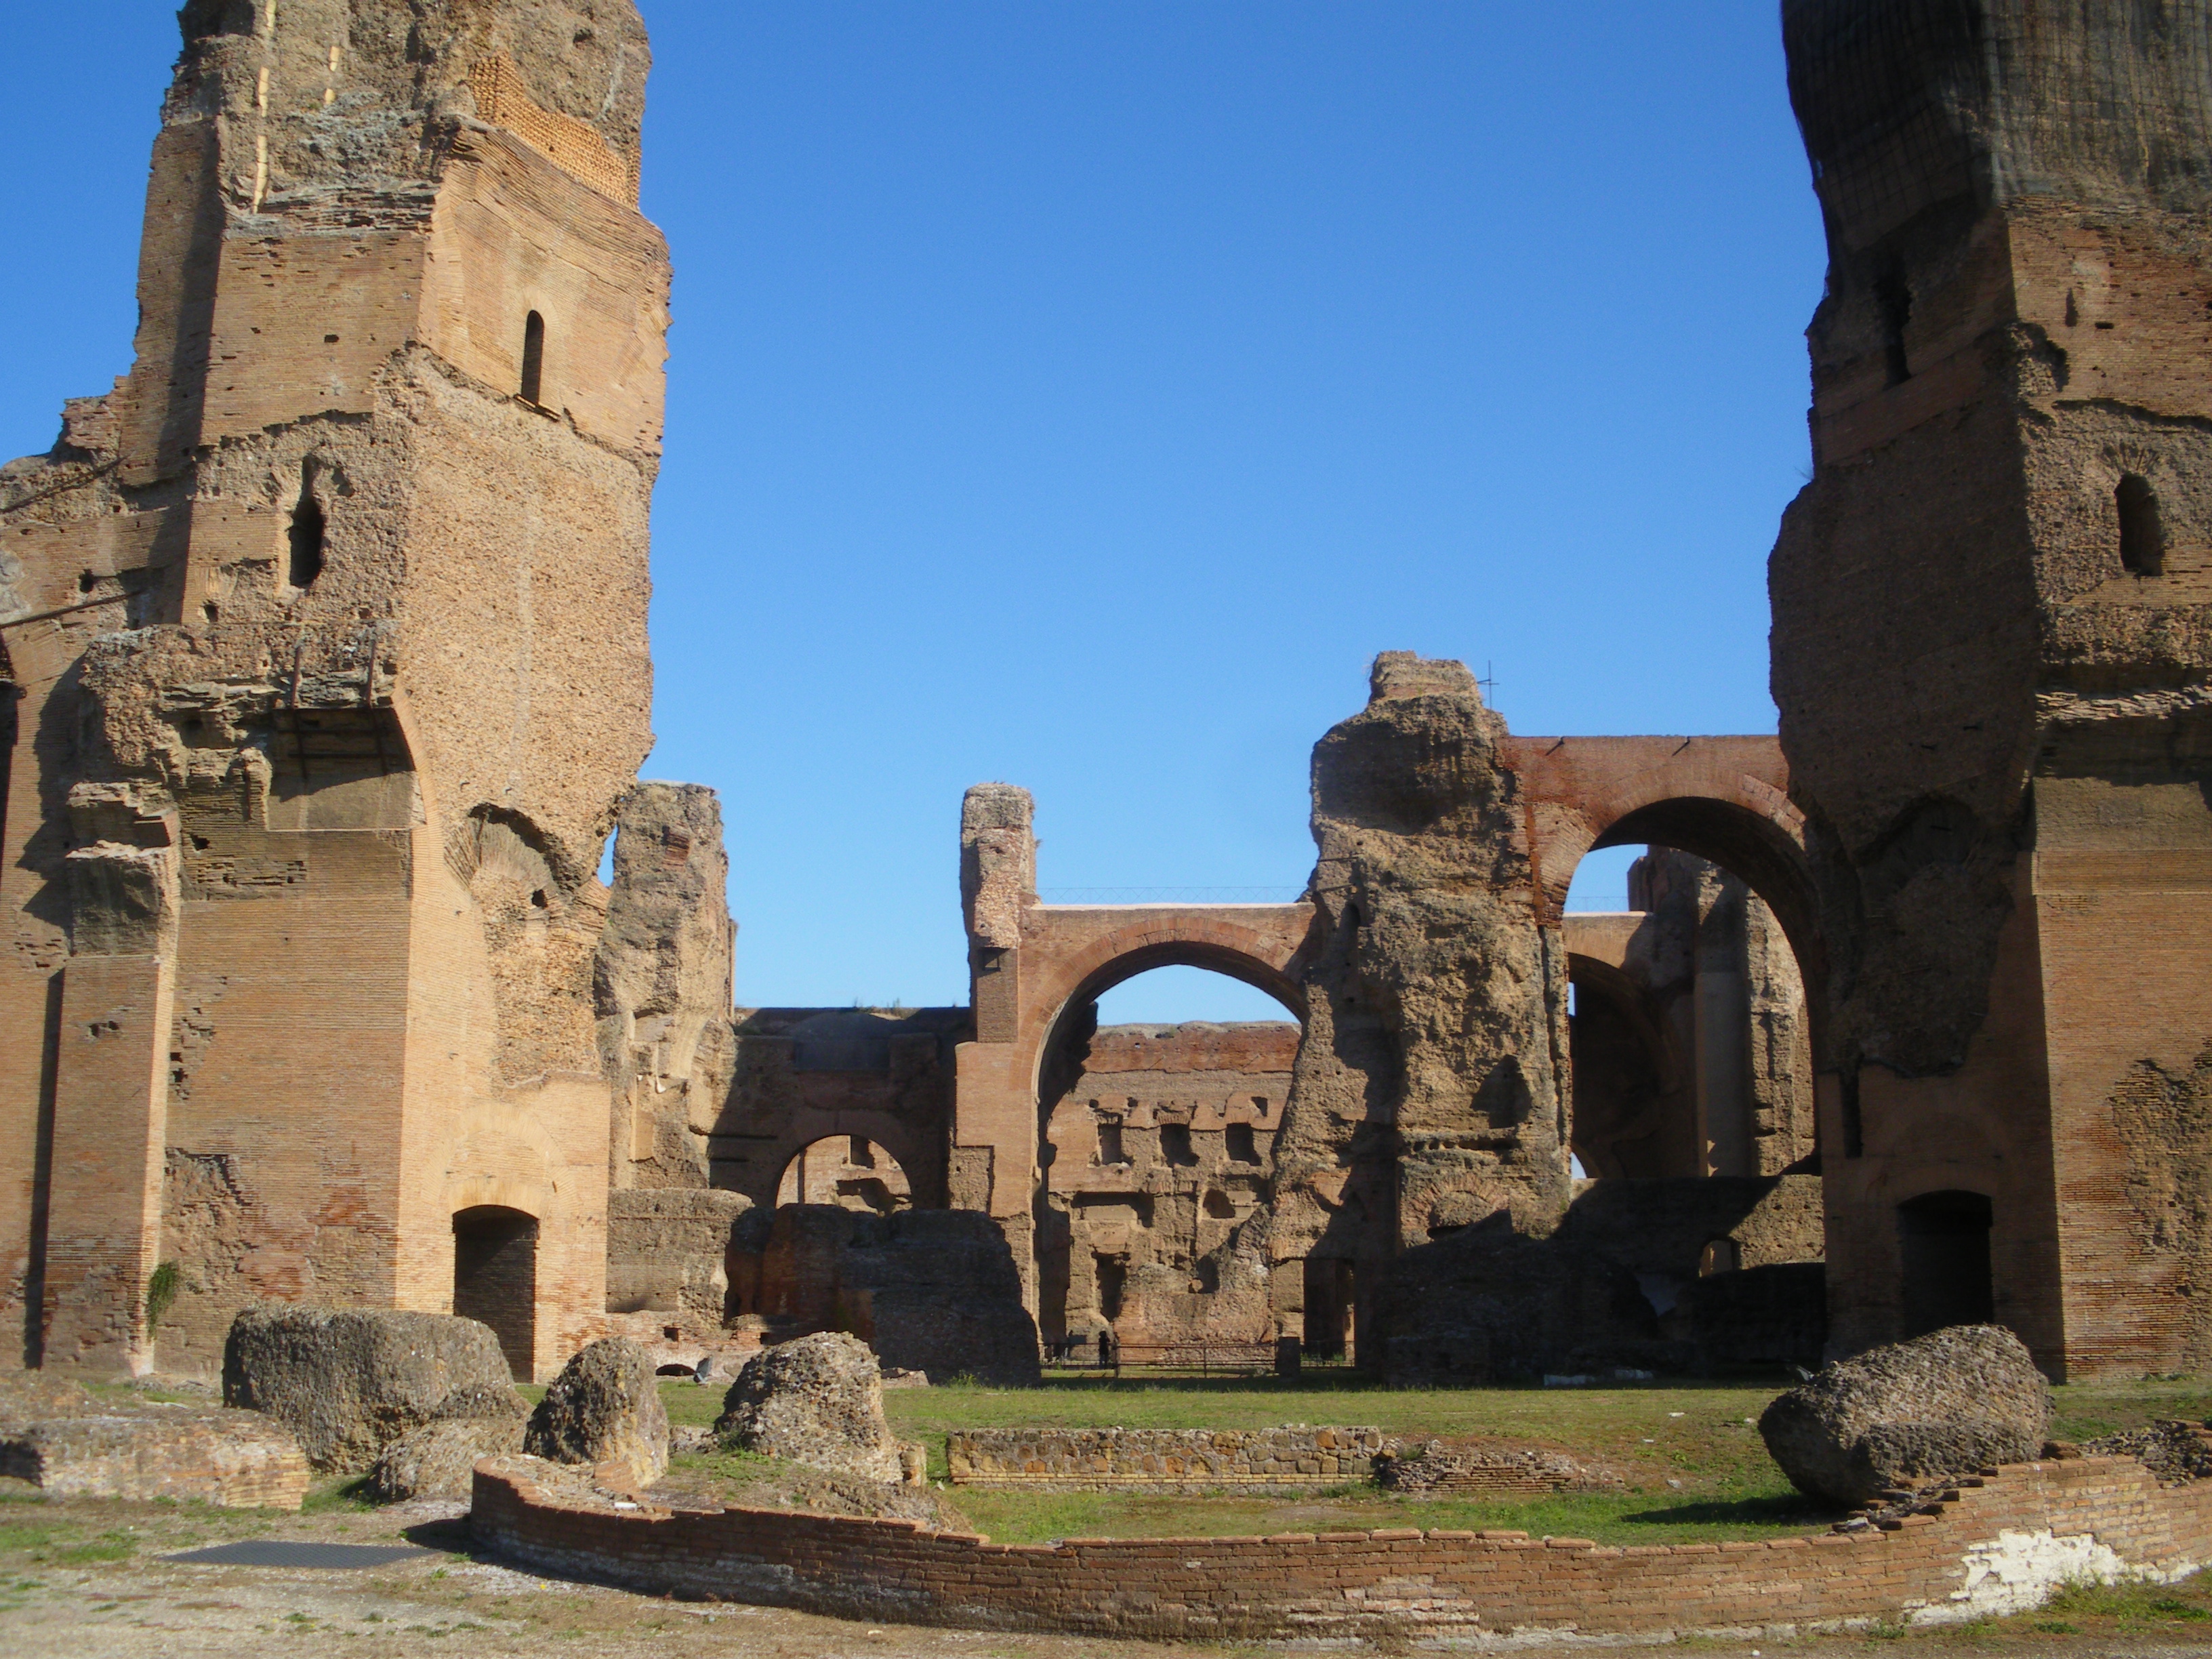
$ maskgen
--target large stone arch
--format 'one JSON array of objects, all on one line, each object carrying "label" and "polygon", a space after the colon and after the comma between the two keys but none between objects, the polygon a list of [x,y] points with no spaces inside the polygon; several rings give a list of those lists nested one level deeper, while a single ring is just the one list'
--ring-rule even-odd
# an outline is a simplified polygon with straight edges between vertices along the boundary
[{"label": "large stone arch", "polygon": [[1789,774],[1777,737],[1750,736],[1507,738],[1500,752],[1522,787],[1530,858],[1544,921],[1558,925],[1577,866],[1594,848],[1647,842],[1671,847],[1714,863],[1738,876],[1773,910],[1797,957],[1814,1024],[1814,1054],[1822,1055],[1821,1030],[1828,963],[1806,848],[1804,818],[1789,799]]},{"label": "large stone arch", "polygon": [[1315,911],[1311,904],[1146,905],[1048,905],[1036,901],[1025,865],[1010,914],[991,931],[971,925],[971,954],[975,976],[976,1039],[959,1048],[950,1186],[955,1206],[987,1210],[1007,1231],[1035,1312],[1035,1213],[1042,1173],[1040,1091],[1048,1058],[1069,1021],[1115,984],[1158,967],[1189,965],[1222,973],[1264,991],[1303,1022],[1302,968],[1310,945]]}]

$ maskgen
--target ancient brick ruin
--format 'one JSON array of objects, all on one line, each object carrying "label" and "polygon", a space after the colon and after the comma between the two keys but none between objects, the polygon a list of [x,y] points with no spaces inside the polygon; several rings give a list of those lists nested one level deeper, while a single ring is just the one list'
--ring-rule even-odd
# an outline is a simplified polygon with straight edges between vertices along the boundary
[{"label": "ancient brick ruin", "polygon": [[[1777,1366],[1973,1318],[2010,1325],[2053,1375],[2201,1368],[2212,946],[2195,945],[2212,848],[2204,775],[2212,281],[2206,274],[2205,6],[1874,0],[1784,5],[1792,85],[1830,234],[1830,288],[1813,325],[1814,477],[1786,516],[1771,569],[1779,737],[1518,737],[1460,665],[1383,653],[1365,702],[1315,748],[1312,877],[1290,904],[1064,906],[1038,896],[1033,800],[1004,782],[968,792],[957,846],[971,995],[959,1009],[732,1009],[728,861],[712,791],[635,778],[650,744],[647,513],[658,456],[668,263],[636,200],[647,39],[629,0],[195,0],[152,161],[136,364],[109,396],[70,403],[55,449],[0,470],[0,639],[6,745],[0,892],[15,946],[0,973],[0,1285],[10,1364],[208,1373],[236,1310],[263,1299],[461,1311],[492,1326],[518,1376],[544,1377],[604,1332],[635,1335],[670,1364],[835,1326],[868,1336],[890,1366],[1034,1376],[1039,1343],[1112,1336],[1134,1358],[1343,1357],[1396,1374],[1479,1379],[1580,1365]],[[1101,1028],[1098,997],[1135,974],[1175,963],[1231,974],[1281,1004],[1279,1024]],[[1588,851],[1644,845],[1626,914],[1569,915],[1567,886]],[[146,1290],[166,1261],[180,1291],[155,1333]]]}]

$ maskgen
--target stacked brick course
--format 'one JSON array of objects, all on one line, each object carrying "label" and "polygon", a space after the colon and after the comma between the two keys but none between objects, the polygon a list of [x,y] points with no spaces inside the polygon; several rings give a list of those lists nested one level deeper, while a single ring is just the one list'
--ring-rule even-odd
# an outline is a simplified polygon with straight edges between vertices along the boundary
[{"label": "stacked brick course", "polygon": [[1070,1540],[1043,1546],[994,1546],[978,1534],[930,1533],[914,1522],[743,1510],[614,1510],[611,1502],[553,1501],[532,1482],[527,1465],[489,1460],[476,1471],[471,1526],[479,1544],[523,1565],[663,1594],[795,1607],[832,1614],[922,1623],[1169,1638],[1433,1633],[1513,1635],[1521,1640],[1729,1632],[1775,1634],[1894,1620],[1935,1624],[2027,1609],[2072,1578],[2172,1580],[2212,1558],[2212,1491],[2203,1485],[2165,1490],[2132,1459],[2014,1465],[1960,1487],[1937,1514],[1910,1517],[1889,1528],[1759,1541],[1624,1547],[1514,1533],[1402,1529],[1198,1539]]},{"label": "stacked brick course", "polygon": [[957,1432],[948,1437],[948,1462],[954,1484],[993,1486],[1032,1486],[1077,1491],[1140,1486],[1153,1490],[1227,1486],[1309,1488],[1367,1479],[1385,1440],[1378,1428],[1285,1427],[1261,1431],[997,1430]]}]

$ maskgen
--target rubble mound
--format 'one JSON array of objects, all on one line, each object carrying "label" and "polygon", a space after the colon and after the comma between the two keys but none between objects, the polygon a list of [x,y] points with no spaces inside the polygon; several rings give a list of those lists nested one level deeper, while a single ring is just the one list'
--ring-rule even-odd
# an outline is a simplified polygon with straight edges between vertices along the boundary
[{"label": "rubble mound", "polygon": [[313,1468],[323,1474],[357,1474],[368,1469],[388,1443],[422,1424],[448,1419],[521,1419],[528,1408],[513,1387],[511,1370],[490,1328],[471,1319],[421,1312],[269,1304],[246,1309],[234,1318],[225,1346],[222,1395],[226,1405],[265,1413],[291,1429]]},{"label": "rubble mound", "polygon": [[1580,1492],[1616,1490],[1624,1485],[1618,1471],[1557,1449],[1501,1443],[1434,1439],[1391,1443],[1375,1461],[1375,1480],[1385,1489],[1413,1496],[1543,1492]]},{"label": "rubble mound", "polygon": [[526,1425],[518,1419],[503,1418],[440,1420],[409,1431],[385,1447],[368,1475],[367,1494],[379,1503],[422,1498],[467,1498],[471,1495],[473,1467],[480,1459],[516,1454],[521,1449]]},{"label": "rubble mound", "polygon": [[849,1334],[825,1331],[770,1348],[747,1363],[727,1393],[714,1429],[725,1447],[760,1452],[872,1480],[895,1484],[902,1479],[901,1449],[884,1417],[878,1363],[866,1345]]},{"label": "rubble mound", "polygon": [[1831,1364],[1808,1382],[1778,1396],[1762,1414],[1758,1426],[1771,1455],[1799,1490],[1812,1497],[1852,1508],[1872,1504],[1887,1492],[1916,1489],[1934,1480],[2038,1457],[2045,1443],[2053,1409],[2048,1387],[2020,1340],[2000,1327],[1979,1325],[1954,1327]]},{"label": "rubble mound", "polygon": [[590,1344],[567,1363],[531,1416],[522,1449],[530,1455],[563,1464],[621,1465],[641,1489],[658,1480],[666,1470],[670,1443],[670,1424],[659,1395],[653,1365],[640,1346],[624,1337],[607,1337]]},{"label": "rubble mound", "polygon": [[40,1371],[0,1371],[0,1435],[7,1435],[42,1419],[94,1414],[99,1410],[89,1394],[75,1381]]},{"label": "rubble mound", "polygon": [[2163,1485],[2176,1486],[2212,1476],[2212,1435],[2204,1425],[2176,1419],[2160,1419],[2143,1428],[2118,1432],[2083,1443],[2078,1449],[2081,1455],[2094,1456],[2129,1456],[2136,1458],[2153,1472]]},{"label": "rubble mound", "polygon": [[681,1508],[708,1502],[732,1508],[788,1510],[824,1515],[913,1520],[937,1531],[973,1531],[973,1522],[938,1493],[920,1484],[896,1486],[780,1459],[710,1457],[672,1471],[647,1495],[652,1499]]},{"label": "rubble mound", "polygon": [[300,1508],[311,1481],[307,1462],[290,1432],[256,1413],[190,1406],[99,1402],[74,1382],[30,1373],[0,1377],[0,1474],[27,1481],[56,1496],[199,1501],[227,1507]]}]

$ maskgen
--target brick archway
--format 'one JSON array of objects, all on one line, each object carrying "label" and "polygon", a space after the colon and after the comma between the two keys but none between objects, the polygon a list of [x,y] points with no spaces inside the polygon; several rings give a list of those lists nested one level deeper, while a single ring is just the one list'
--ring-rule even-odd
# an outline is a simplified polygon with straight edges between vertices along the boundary
[{"label": "brick archway", "polygon": [[1789,772],[1776,736],[1741,736],[1507,737],[1500,757],[1521,784],[1528,846],[1539,897],[1540,921],[1559,926],[1574,872],[1587,852],[1601,848],[1650,842],[1694,854],[1738,875],[1775,913],[1796,954],[1818,1023],[1828,966],[1806,851],[1804,818],[1789,799]]},{"label": "brick archway", "polygon": [[987,1210],[1006,1231],[1035,1311],[1034,1212],[1042,1174],[1039,1089],[1047,1060],[1066,1019],[1114,985],[1157,967],[1191,966],[1222,973],[1267,993],[1303,1021],[1302,968],[1312,939],[1315,909],[1310,903],[1206,905],[1046,905],[1024,884],[1005,945],[974,944],[976,1039],[960,1047],[949,1184],[955,1206]]}]

